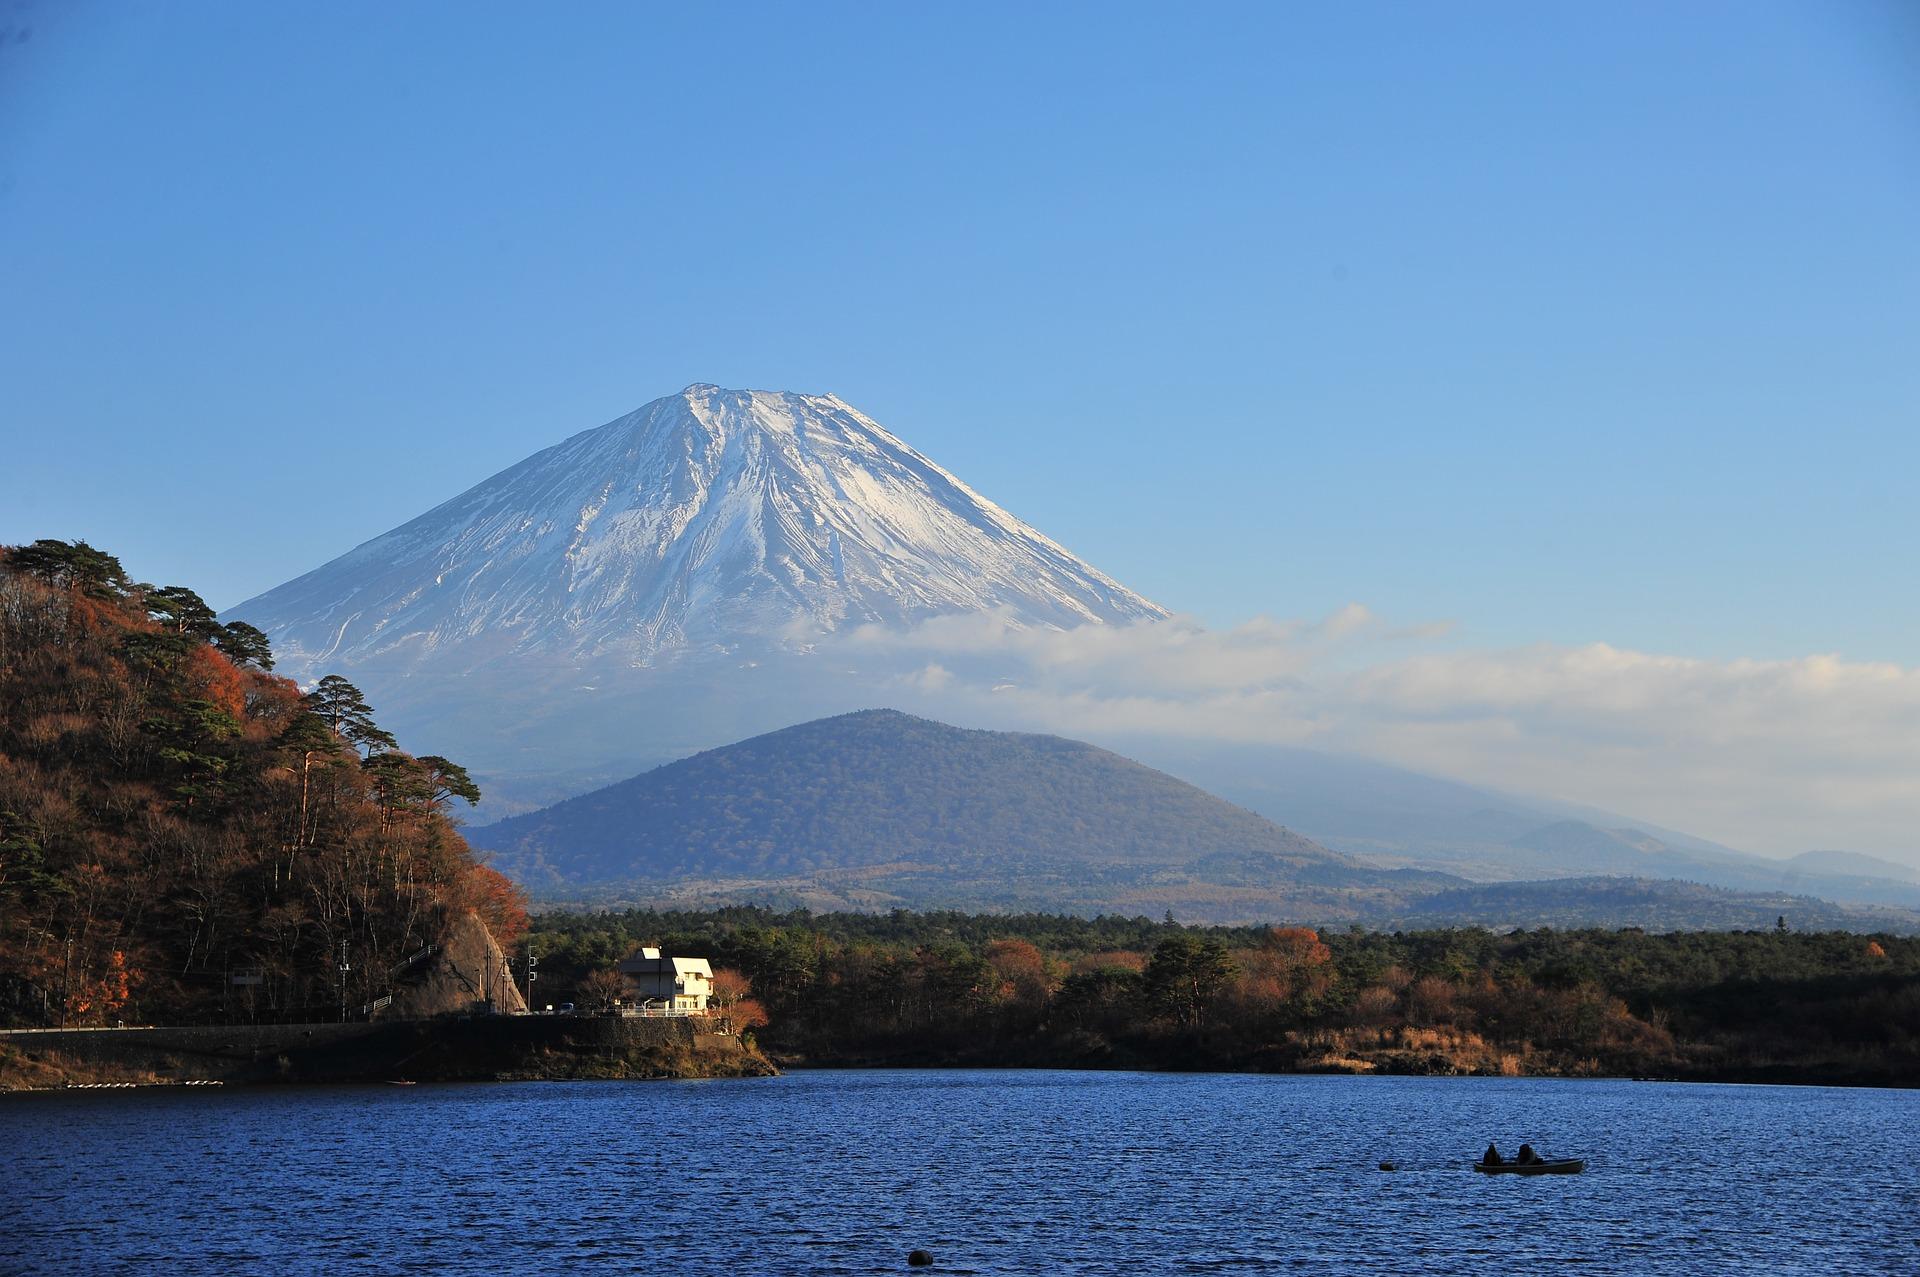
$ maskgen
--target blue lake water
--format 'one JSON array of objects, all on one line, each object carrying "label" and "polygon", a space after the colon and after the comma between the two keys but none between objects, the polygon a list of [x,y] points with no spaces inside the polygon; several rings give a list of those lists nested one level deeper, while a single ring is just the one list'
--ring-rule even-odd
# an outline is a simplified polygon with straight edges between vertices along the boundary
[{"label": "blue lake water", "polygon": [[[0,1096],[0,1147],[6,1155],[0,1273],[903,1273],[910,1248],[931,1249],[941,1272],[1008,1274],[1535,1271],[1569,1263],[1591,1273],[1920,1273],[1920,1175],[1911,1159],[1920,1119],[1920,1092],[1515,1079],[1421,1079],[928,1070],[816,1072],[745,1081],[139,1091]],[[1591,1159],[1581,1177],[1482,1177],[1466,1167],[1489,1140]]]}]

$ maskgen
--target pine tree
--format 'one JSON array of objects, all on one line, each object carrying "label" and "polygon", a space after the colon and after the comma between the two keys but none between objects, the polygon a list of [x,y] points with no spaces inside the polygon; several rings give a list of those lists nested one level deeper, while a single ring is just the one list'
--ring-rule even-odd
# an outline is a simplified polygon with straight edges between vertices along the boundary
[{"label": "pine tree", "polygon": [[481,792],[464,767],[441,756],[427,755],[416,760],[426,769],[431,789],[429,805],[436,809],[446,806],[455,798],[465,799],[471,807],[481,800]]},{"label": "pine tree", "polygon": [[12,569],[35,576],[55,588],[72,588],[100,599],[118,599],[130,588],[130,581],[118,558],[79,540],[70,543],[52,539],[40,539],[29,545],[13,548],[6,561]]},{"label": "pine tree", "polygon": [[215,613],[194,590],[181,586],[168,586],[146,591],[144,600],[148,613],[174,633],[193,637],[205,641],[214,641],[222,630]]},{"label": "pine tree", "polygon": [[263,671],[270,671],[274,664],[269,640],[265,634],[256,627],[243,621],[235,621],[225,624],[212,639],[214,646],[236,664],[251,664]]},{"label": "pine tree", "polygon": [[364,751],[369,757],[394,749],[397,743],[391,734],[379,728],[373,718],[373,711],[358,688],[340,675],[326,675],[305,698],[308,708],[317,715],[338,735]]}]

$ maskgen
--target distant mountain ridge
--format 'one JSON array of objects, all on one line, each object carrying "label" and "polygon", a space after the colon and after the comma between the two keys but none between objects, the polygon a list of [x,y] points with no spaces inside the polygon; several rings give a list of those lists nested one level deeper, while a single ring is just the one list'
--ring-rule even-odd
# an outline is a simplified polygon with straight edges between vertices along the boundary
[{"label": "distant mountain ridge", "polygon": [[[1053,736],[963,729],[889,710],[869,710],[801,724],[693,756],[533,813],[467,831],[470,843],[494,855],[493,864],[551,901],[697,906],[741,902],[819,909],[946,908],[1136,914],[1221,922],[1275,921],[1509,925],[1766,926],[1785,913],[1801,926],[1913,929],[1920,914],[1853,909],[1785,892],[1741,892],[1633,875],[1477,884],[1452,874],[1379,864],[1337,852],[1171,776],[1089,744]],[[1580,825],[1555,837],[1582,838]]]},{"label": "distant mountain ridge", "polygon": [[497,864],[524,881],[572,883],[828,873],[902,864],[1017,873],[1030,864],[1078,861],[1093,865],[1163,868],[1218,855],[1257,857],[1268,872],[1333,880],[1363,879],[1378,872],[1185,783],[1094,746],[1053,736],[962,729],[889,710],[871,710],[805,723],[695,756],[537,812],[468,831],[470,843],[497,853]]},{"label": "distant mountain ridge", "polygon": [[1920,885],[1920,869],[1864,854],[1837,850],[1813,850],[1799,854],[1783,862],[1797,872],[1812,874],[1837,874]]},{"label": "distant mountain ridge", "polygon": [[1785,860],[1758,856],[1591,807],[1511,795],[1401,769],[1390,764],[1279,746],[1137,740],[1114,743],[1131,756],[1203,784],[1209,791],[1271,818],[1335,850],[1377,863],[1443,872],[1490,883],[1609,875],[1690,882],[1736,891],[1811,896],[1848,905],[1920,909],[1920,871],[1851,852],[1811,852]]}]

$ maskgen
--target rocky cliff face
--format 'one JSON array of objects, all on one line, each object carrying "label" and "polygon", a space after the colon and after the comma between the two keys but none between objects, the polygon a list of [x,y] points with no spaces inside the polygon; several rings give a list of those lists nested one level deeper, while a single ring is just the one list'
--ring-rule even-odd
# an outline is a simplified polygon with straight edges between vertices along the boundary
[{"label": "rocky cliff face", "polygon": [[507,957],[480,919],[471,912],[455,919],[444,942],[408,972],[400,976],[387,1017],[395,1019],[423,1019],[444,1014],[468,1012],[483,1008],[500,1015],[526,1012],[527,1004],[509,971]]}]

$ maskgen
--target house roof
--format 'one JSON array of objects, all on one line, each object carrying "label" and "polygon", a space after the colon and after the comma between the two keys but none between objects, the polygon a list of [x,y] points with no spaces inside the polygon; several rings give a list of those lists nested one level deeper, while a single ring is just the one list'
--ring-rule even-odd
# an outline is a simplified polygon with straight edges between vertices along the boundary
[{"label": "house roof", "polygon": [[625,974],[640,975],[664,975],[670,973],[678,978],[694,975],[711,980],[712,970],[708,959],[703,957],[663,957],[657,948],[643,948],[639,953],[619,963],[618,970]]}]

